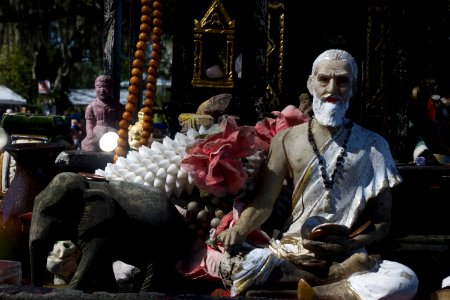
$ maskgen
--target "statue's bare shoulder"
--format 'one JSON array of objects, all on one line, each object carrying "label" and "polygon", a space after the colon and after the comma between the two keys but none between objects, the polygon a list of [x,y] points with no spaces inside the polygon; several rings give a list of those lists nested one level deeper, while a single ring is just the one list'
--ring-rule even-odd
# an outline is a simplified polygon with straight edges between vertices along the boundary
[{"label": "statue's bare shoulder", "polygon": [[295,176],[305,168],[307,163],[314,154],[312,150],[311,146],[308,141],[308,127],[307,123],[302,123],[304,124],[297,125],[291,128],[285,130],[277,134],[274,138],[272,142],[274,151],[283,151],[285,155],[286,159],[288,163],[291,175]]}]

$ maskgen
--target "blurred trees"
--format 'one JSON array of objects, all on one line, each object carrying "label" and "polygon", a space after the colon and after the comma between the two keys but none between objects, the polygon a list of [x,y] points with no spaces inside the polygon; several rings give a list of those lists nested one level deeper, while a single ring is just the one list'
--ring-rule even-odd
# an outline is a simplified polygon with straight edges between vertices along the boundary
[{"label": "blurred trees", "polygon": [[[57,113],[61,115],[70,104],[67,94],[69,88],[93,88],[94,79],[103,72],[104,15],[103,0],[0,0],[0,83],[8,86],[27,99],[31,107],[39,110],[42,103],[52,101],[58,106]],[[121,80],[128,80],[131,57],[134,51],[129,45],[134,45],[136,39],[131,31],[137,36],[140,19],[140,1],[128,0],[122,0],[122,32],[120,61],[121,69]],[[167,58],[160,64],[159,77],[169,80],[171,71],[171,51],[165,51],[163,46],[163,55]],[[164,21],[165,32],[170,36],[171,18],[174,1],[165,1],[164,15],[169,21]],[[39,80],[50,80],[51,90],[49,94],[38,94],[38,84]],[[171,49],[171,38],[169,37],[169,44]]]},{"label": "blurred trees", "polygon": [[[102,0],[81,0],[77,1],[63,0],[43,0],[39,1],[17,0],[2,0],[0,6],[0,83],[9,86],[37,107],[43,102],[49,100],[55,102],[60,109],[59,113],[69,105],[67,97],[68,85],[79,87],[91,87],[96,75],[101,72],[103,41],[102,35],[103,17]],[[37,82],[41,80],[49,80],[51,84],[51,90],[49,94],[39,95]]]}]

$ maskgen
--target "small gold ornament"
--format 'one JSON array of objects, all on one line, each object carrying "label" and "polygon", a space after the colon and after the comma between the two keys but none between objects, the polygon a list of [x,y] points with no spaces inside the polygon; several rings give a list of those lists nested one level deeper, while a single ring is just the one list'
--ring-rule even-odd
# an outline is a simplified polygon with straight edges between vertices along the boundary
[{"label": "small gold ornament", "polygon": [[138,120],[134,125],[130,125],[129,128],[128,140],[129,142],[130,148],[136,150],[141,146],[139,142],[141,138],[141,135],[143,131],[144,117],[144,113],[139,111],[138,116]]}]

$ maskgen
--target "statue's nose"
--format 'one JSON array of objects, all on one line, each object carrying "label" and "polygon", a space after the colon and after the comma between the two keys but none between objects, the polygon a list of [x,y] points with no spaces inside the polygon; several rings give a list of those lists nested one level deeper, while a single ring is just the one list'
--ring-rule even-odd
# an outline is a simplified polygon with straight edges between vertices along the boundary
[{"label": "statue's nose", "polygon": [[331,78],[328,83],[327,88],[327,92],[331,94],[335,94],[338,90],[338,84],[336,79],[335,78]]}]

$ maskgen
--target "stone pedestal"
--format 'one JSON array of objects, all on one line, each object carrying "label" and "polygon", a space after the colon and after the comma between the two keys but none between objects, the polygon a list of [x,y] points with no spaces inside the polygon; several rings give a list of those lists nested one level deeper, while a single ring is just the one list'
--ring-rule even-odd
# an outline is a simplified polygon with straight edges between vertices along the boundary
[{"label": "stone pedestal", "polygon": [[[2,202],[0,218],[0,249],[1,247],[0,255],[4,259],[17,260],[22,262],[22,268],[23,276],[25,283],[29,275],[29,265],[28,242],[29,227],[27,225],[27,218],[31,218],[31,213],[33,209],[34,198],[51,180],[55,174],[54,162],[57,155],[64,149],[63,145],[55,143],[19,143],[6,145],[5,150],[16,160],[16,172]],[[25,222],[19,218],[24,215]]]},{"label": "stone pedestal", "polygon": [[32,211],[34,198],[51,180],[55,174],[55,159],[60,152],[64,149],[64,146],[56,143],[18,143],[5,146],[5,151],[9,152],[16,162],[16,171],[13,179],[6,193],[3,203],[3,225],[4,227],[9,217],[18,216]]},{"label": "stone pedestal", "polygon": [[114,159],[114,152],[95,152],[79,150],[68,150],[60,153],[55,162],[55,166],[58,173],[63,172],[73,172],[77,173],[79,172],[94,173],[98,169],[104,169],[108,163],[113,163]]}]

